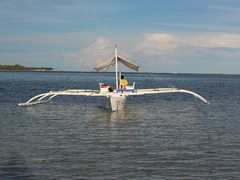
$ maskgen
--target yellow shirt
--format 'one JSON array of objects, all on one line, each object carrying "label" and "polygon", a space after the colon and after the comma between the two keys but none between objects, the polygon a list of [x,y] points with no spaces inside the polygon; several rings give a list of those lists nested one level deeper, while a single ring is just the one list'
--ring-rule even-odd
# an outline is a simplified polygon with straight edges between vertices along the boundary
[{"label": "yellow shirt", "polygon": [[120,84],[121,89],[126,89],[127,84],[128,86],[128,81],[125,79],[121,79]]}]

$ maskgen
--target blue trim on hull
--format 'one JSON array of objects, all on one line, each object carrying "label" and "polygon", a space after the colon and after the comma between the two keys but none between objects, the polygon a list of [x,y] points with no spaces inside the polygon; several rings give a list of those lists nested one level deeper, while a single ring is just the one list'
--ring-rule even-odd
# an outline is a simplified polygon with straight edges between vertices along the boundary
[{"label": "blue trim on hull", "polygon": [[137,91],[136,89],[118,89],[115,91],[120,92],[132,92],[133,93]]}]

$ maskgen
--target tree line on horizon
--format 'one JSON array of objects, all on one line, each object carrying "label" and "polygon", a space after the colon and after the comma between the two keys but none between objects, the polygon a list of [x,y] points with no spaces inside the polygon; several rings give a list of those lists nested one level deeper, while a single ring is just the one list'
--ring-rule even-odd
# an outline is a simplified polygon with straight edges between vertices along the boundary
[{"label": "tree line on horizon", "polygon": [[32,71],[41,70],[50,71],[54,69],[50,67],[28,67],[17,64],[13,65],[1,65],[0,63],[0,69],[5,70],[34,70]]}]

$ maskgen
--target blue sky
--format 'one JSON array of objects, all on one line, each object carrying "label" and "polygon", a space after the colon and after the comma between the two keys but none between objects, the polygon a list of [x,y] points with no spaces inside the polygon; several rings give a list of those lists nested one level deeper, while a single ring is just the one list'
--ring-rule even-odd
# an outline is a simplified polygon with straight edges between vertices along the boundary
[{"label": "blue sky", "polygon": [[240,73],[240,0],[172,0],[170,1],[162,0],[45,0],[0,0],[0,64],[19,64],[29,66],[48,66],[52,67],[56,70],[82,70],[86,71],[90,70],[99,63],[113,56],[114,43],[118,44],[120,56],[130,60],[141,66],[141,71],[158,72],[231,73]]}]

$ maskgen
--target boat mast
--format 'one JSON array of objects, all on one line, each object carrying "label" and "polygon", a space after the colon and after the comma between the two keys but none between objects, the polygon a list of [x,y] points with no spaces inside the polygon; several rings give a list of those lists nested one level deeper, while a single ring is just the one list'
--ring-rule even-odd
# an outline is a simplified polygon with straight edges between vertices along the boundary
[{"label": "boat mast", "polygon": [[117,53],[117,46],[115,43],[115,64],[116,78],[116,89],[118,89],[118,84],[119,86],[118,81],[118,62],[117,58],[118,60]]}]

